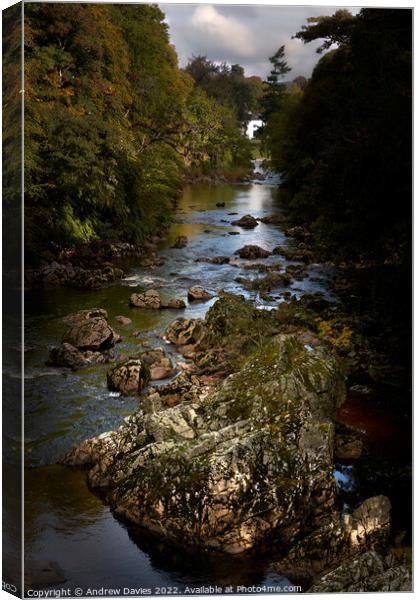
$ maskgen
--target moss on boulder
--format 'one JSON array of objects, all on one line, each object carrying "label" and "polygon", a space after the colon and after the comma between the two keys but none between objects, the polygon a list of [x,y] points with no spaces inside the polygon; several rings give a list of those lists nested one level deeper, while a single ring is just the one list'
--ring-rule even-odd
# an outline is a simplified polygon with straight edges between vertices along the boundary
[{"label": "moss on boulder", "polygon": [[[91,487],[106,487],[108,501],[118,514],[180,544],[194,545],[231,553],[239,553],[274,538],[290,545],[308,525],[314,528],[335,508],[335,484],[333,476],[333,417],[344,396],[343,376],[336,360],[323,346],[309,347],[295,335],[278,335],[266,342],[259,352],[250,355],[239,371],[226,378],[218,388],[165,410],[159,403],[143,404],[143,409],[130,417],[119,430],[85,442],[66,456],[65,462],[76,466],[78,453],[82,453],[83,464],[93,464],[88,476]],[[222,339],[243,315],[239,312],[229,321],[224,302],[207,319],[212,328],[211,335]],[[89,459],[89,444],[93,450]],[[249,313],[251,306],[243,305]]]}]

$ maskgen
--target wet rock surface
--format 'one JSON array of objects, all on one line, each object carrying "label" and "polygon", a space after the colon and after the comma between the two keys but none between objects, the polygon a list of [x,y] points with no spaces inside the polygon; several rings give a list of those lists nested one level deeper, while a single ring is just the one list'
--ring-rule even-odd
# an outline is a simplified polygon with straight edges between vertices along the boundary
[{"label": "wet rock surface", "polygon": [[180,249],[186,247],[188,243],[188,238],[185,236],[178,236],[175,241],[173,245],[173,248]]},{"label": "wet rock surface", "polygon": [[412,573],[407,565],[399,562],[393,554],[381,555],[373,550],[369,550],[351,559],[345,561],[340,566],[321,577],[307,592],[312,593],[375,592],[412,591]]},{"label": "wet rock surface", "polygon": [[258,221],[252,216],[250,215],[246,215],[237,220],[232,221],[231,224],[234,225],[239,226],[246,229],[252,229],[259,225]]},{"label": "wet rock surface", "polygon": [[[92,487],[106,487],[108,500],[118,514],[174,541],[238,554],[274,537],[288,544],[295,540],[308,520],[314,527],[330,516],[335,504],[335,486],[333,476],[333,417],[344,396],[343,377],[335,360],[321,344],[309,352],[297,335],[279,335],[268,341],[260,351],[246,359],[241,368],[213,389],[202,392],[193,375],[182,374],[190,383],[188,393],[171,391],[165,397],[178,396],[165,404],[178,404],[160,411],[161,398],[147,396],[152,412],[141,410],[130,417],[119,430],[87,441],[66,456],[66,464],[90,463],[89,482]],[[212,311],[212,337],[219,326],[220,311]],[[179,385],[178,377],[172,385]]]},{"label": "wet rock surface", "polygon": [[188,319],[180,317],[171,323],[166,330],[165,335],[168,341],[178,346],[195,345],[201,340],[204,333],[202,322],[202,320],[196,319]]},{"label": "wet rock surface", "polygon": [[151,310],[168,309],[183,309],[186,305],[182,299],[173,298],[168,300],[163,300],[160,294],[157,290],[151,289],[141,293],[133,293],[130,297],[129,301],[130,305],[136,308],[151,309]]},{"label": "wet rock surface", "polygon": [[166,354],[162,347],[141,352],[138,356],[145,364],[149,368],[151,381],[165,379],[173,376],[176,372],[171,359]]},{"label": "wet rock surface", "polygon": [[79,350],[102,351],[111,348],[117,342],[121,341],[121,336],[114,331],[107,322],[107,313],[102,309],[94,309],[86,311],[81,311],[65,318],[65,322],[71,326],[63,336],[62,343],[71,345]]},{"label": "wet rock surface", "polygon": [[282,225],[286,220],[284,216],[280,214],[272,214],[274,215],[270,215],[263,217],[259,219],[261,223],[272,225]]},{"label": "wet rock surface", "polygon": [[189,288],[188,293],[188,300],[191,302],[204,302],[214,297],[213,296],[213,295],[209,292],[200,286],[193,286]]},{"label": "wet rock surface", "polygon": [[143,293],[133,293],[130,297],[130,305],[135,307],[140,308],[152,309],[157,310],[161,308],[161,300],[159,292],[155,290],[148,290]]},{"label": "wet rock surface", "polygon": [[33,270],[26,270],[25,275],[26,285],[29,287],[55,287],[64,286],[84,289],[96,289],[102,287],[107,284],[122,278],[124,274],[123,270],[112,265],[108,265],[101,268],[85,268],[68,263],[60,263],[53,261],[52,263]]},{"label": "wet rock surface", "polygon": [[75,347],[68,343],[62,343],[61,345],[51,350],[48,362],[46,363],[49,365],[61,367],[69,367],[73,369],[83,368],[84,367],[95,364],[103,364],[109,361],[110,359],[109,355],[99,352],[86,351],[82,352]]},{"label": "wet rock surface", "polygon": [[107,383],[110,390],[118,391],[123,395],[133,395],[137,394],[143,389],[150,379],[150,371],[144,360],[137,358],[132,358],[117,365],[107,373]]},{"label": "wet rock surface", "polygon": [[256,245],[246,245],[238,250],[234,253],[243,259],[247,259],[251,260],[268,257],[272,253]]}]

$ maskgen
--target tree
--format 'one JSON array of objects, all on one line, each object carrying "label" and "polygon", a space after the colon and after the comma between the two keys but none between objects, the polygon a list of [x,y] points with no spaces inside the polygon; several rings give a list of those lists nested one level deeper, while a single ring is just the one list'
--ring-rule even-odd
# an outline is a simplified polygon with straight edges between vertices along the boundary
[{"label": "tree", "polygon": [[269,58],[272,68],[265,84],[265,92],[261,102],[262,106],[262,120],[266,123],[272,114],[278,112],[281,108],[286,90],[286,87],[282,80],[289,71],[291,70],[287,64],[285,58],[285,46],[281,46],[273,56]]},{"label": "tree", "polygon": [[[308,224],[344,254],[355,255],[370,253],[375,257],[388,255],[398,246],[408,252],[411,211],[411,10],[363,9],[356,16],[340,11],[330,17],[310,19],[310,25],[297,35],[306,42],[322,37],[324,48],[338,44],[320,59],[294,111],[287,103],[268,118],[269,145],[273,161],[281,172],[288,198],[290,214],[294,220]],[[289,135],[285,143],[282,135]]]}]

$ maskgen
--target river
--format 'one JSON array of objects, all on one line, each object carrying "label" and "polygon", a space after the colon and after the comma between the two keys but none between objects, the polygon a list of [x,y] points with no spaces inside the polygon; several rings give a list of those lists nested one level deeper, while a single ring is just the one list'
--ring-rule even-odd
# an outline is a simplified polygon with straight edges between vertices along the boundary
[{"label": "river", "polygon": [[[165,263],[153,269],[138,266],[138,260],[126,261],[124,265],[127,276],[121,281],[96,291],[64,289],[30,290],[25,295],[25,428],[26,436],[25,543],[27,559],[56,560],[67,579],[65,586],[75,587],[149,588],[155,591],[158,586],[173,587],[180,592],[187,586],[218,585],[284,585],[288,581],[269,567],[277,552],[258,557],[219,557],[208,554],[189,556],[150,538],[145,532],[117,520],[107,506],[87,488],[84,471],[74,470],[57,465],[57,461],[74,444],[87,437],[118,427],[122,419],[136,409],[139,400],[109,392],[106,386],[106,366],[95,366],[74,372],[45,366],[50,348],[58,343],[65,329],[61,317],[85,308],[102,307],[108,311],[110,324],[124,337],[117,350],[129,354],[149,345],[153,347],[165,345],[160,336],[169,322],[181,314],[187,317],[203,317],[216,298],[205,303],[190,305],[182,312],[171,310],[151,311],[129,308],[128,301],[130,294],[140,288],[157,288],[164,295],[186,299],[187,289],[193,285],[201,285],[214,294],[222,289],[252,297],[261,309],[269,309],[284,300],[283,289],[273,290],[271,301],[262,300],[257,292],[247,292],[235,279],[262,276],[255,271],[243,268],[240,260],[236,266],[211,264],[196,259],[221,255],[230,256],[244,244],[257,244],[269,250],[276,246],[290,243],[279,226],[260,224],[252,231],[233,226],[229,222],[246,214],[261,217],[277,213],[275,179],[245,184],[213,186],[194,185],[186,188],[179,202],[169,234],[158,250]],[[294,281],[288,289],[295,295],[319,291],[333,299],[326,289],[332,270],[321,265],[312,265],[303,281]],[[350,465],[336,465],[336,478],[342,490],[353,495],[356,479],[354,467]],[[181,249],[170,248],[178,235],[188,236],[188,245]],[[271,256],[263,261],[286,265],[291,263],[281,257]],[[133,322],[124,326],[114,320],[117,315],[127,315]],[[168,346],[164,347],[177,361],[181,358]]]}]

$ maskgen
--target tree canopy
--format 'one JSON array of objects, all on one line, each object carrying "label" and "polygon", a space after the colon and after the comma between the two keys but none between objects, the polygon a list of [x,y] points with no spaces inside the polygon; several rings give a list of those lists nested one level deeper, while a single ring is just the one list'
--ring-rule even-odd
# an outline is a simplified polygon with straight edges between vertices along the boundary
[{"label": "tree canopy", "polygon": [[[220,78],[230,85],[230,99],[217,97],[208,91],[189,74],[178,67],[175,49],[171,46],[163,12],[155,5],[40,4],[25,4],[25,229],[27,257],[34,260],[58,246],[83,242],[99,238],[124,239],[138,243],[170,217],[170,203],[180,185],[182,174],[188,167],[208,171],[214,168],[250,168],[250,149],[240,129],[240,121],[249,105],[238,101],[246,97],[238,90],[245,80],[242,68],[237,65],[218,69]],[[256,84],[253,80],[248,87],[253,90]]]},{"label": "tree canopy", "polygon": [[267,141],[273,166],[283,175],[283,199],[287,199],[289,211],[296,222],[305,222],[336,245],[339,252],[356,254],[367,252],[382,256],[393,252],[395,247],[409,249],[411,210],[411,130],[412,126],[411,69],[411,10],[364,9],[354,16],[345,11],[337,11],[334,16],[309,19],[309,25],[296,35],[306,43],[319,38],[323,40],[322,49],[332,48],[319,61],[302,93],[287,94],[282,108],[269,116],[267,124],[269,135]]}]

